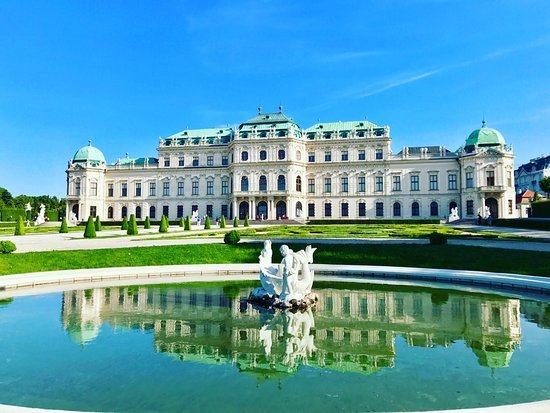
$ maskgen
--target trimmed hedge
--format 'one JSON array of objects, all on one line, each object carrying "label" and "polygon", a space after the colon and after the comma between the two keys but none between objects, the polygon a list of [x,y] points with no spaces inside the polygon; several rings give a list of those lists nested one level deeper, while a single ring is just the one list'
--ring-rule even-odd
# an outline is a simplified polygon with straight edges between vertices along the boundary
[{"label": "trimmed hedge", "polygon": [[131,214],[129,222],[127,231],[127,235],[138,235],[138,233],[137,222],[134,214]]},{"label": "trimmed hedge", "polygon": [[148,215],[145,219],[144,225],[144,229],[150,229],[151,227],[151,222],[149,217]]},{"label": "trimmed hedge", "polygon": [[179,227],[184,227],[185,225],[185,221],[183,217],[180,217],[179,222],[178,220]]},{"label": "trimmed hedge", "polygon": [[160,222],[159,228],[159,232],[162,233],[167,233],[168,231],[168,227],[169,225],[167,217],[163,215]]},{"label": "trimmed hedge", "polygon": [[187,231],[191,230],[191,226],[190,217],[187,215],[185,219],[184,226],[184,230]]},{"label": "trimmed hedge", "polygon": [[8,254],[13,252],[16,250],[16,246],[13,242],[9,241],[5,240],[7,241],[0,241],[0,253],[4,254]]},{"label": "trimmed hedge", "polygon": [[369,224],[373,225],[386,224],[440,224],[440,219],[333,219],[317,220],[315,219],[307,221],[309,225],[325,225],[360,224]]},{"label": "trimmed hedge", "polygon": [[525,219],[497,219],[493,220],[493,226],[515,228],[532,229],[550,231],[550,220],[536,219],[532,219],[529,218]]},{"label": "trimmed hedge", "polygon": [[18,216],[14,232],[14,235],[18,236],[21,235],[25,235],[25,227],[23,219],[23,216]]},{"label": "trimmed hedge", "polygon": [[532,202],[531,206],[532,208],[532,216],[538,218],[550,218],[550,200],[545,200],[547,201],[538,201]]},{"label": "trimmed hedge", "polygon": [[226,228],[226,221],[224,216],[222,215],[220,220],[220,224],[219,227],[222,228]]},{"label": "trimmed hedge", "polygon": [[238,219],[237,217],[234,217],[233,223],[233,227],[237,228],[239,226]]},{"label": "trimmed hedge", "polygon": [[128,220],[126,216],[124,216],[123,219],[121,226],[121,230],[126,230],[127,232],[128,228]]},{"label": "trimmed hedge", "polygon": [[65,215],[62,219],[61,225],[60,228],[59,233],[68,233],[68,227]]},{"label": "trimmed hedge", "polygon": [[47,218],[47,221],[52,222],[60,221],[59,220],[59,215],[58,211],[54,210],[46,210],[45,213],[45,218]]},{"label": "trimmed hedge", "polygon": [[429,236],[429,240],[431,245],[442,245],[447,244],[447,236],[444,234],[437,232],[432,232]]},{"label": "trimmed hedge", "polygon": [[244,221],[244,227],[249,227],[250,225],[248,215],[246,215]]},{"label": "trimmed hedge", "polygon": [[210,217],[207,215],[205,219],[204,228],[206,230],[210,230],[211,228]]},{"label": "trimmed hedge", "polygon": [[87,238],[95,238],[96,236],[95,223],[92,216],[89,216],[84,233],[84,237]]},{"label": "trimmed hedge", "polygon": [[24,209],[22,208],[10,208],[4,207],[0,212],[0,220],[5,221],[16,221],[19,216],[21,216],[25,221],[26,217],[26,213]]},{"label": "trimmed hedge", "polygon": [[101,217],[97,216],[95,222],[95,227],[96,231],[102,231],[102,224],[100,220],[100,218]]},{"label": "trimmed hedge", "polygon": [[227,232],[224,237],[224,243],[230,245],[236,245],[240,240],[240,236],[239,232],[235,230],[230,230],[232,231]]}]

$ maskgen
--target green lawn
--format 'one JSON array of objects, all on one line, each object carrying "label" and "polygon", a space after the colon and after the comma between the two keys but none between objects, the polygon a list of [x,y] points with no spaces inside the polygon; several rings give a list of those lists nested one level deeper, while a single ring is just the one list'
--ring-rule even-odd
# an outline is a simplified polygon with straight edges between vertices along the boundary
[{"label": "green lawn", "polygon": [[[379,265],[476,270],[550,276],[550,253],[445,245],[440,246],[403,244],[399,245],[362,245],[354,244],[328,245],[319,244],[315,256],[315,263]],[[39,271],[90,268],[184,264],[243,263],[257,263],[262,244],[240,244],[233,246],[222,244],[192,245],[92,250],[63,251],[0,255],[0,275]],[[278,245],[273,244],[274,262],[279,262]],[[292,245],[293,250],[297,250],[304,246]]]}]

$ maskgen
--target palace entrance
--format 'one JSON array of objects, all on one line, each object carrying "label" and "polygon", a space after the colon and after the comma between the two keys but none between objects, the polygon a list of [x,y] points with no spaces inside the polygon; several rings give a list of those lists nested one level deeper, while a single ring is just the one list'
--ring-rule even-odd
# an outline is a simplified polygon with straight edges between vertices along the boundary
[{"label": "palace entrance", "polygon": [[487,198],[485,201],[485,205],[489,208],[491,215],[491,216],[493,219],[497,219],[498,217],[498,203],[496,199],[494,198]]},{"label": "palace entrance", "polygon": [[249,212],[249,203],[245,201],[244,201],[239,204],[239,218],[240,220],[244,220],[246,216],[249,216],[250,219]]},{"label": "palace entrance", "polygon": [[285,202],[283,201],[279,201],[276,205],[276,218],[278,219],[282,219],[287,217],[287,207]]},{"label": "palace entrance", "polygon": [[257,208],[256,214],[259,219],[264,219],[264,220],[268,218],[268,207],[266,202],[265,201],[261,201],[257,204]]}]

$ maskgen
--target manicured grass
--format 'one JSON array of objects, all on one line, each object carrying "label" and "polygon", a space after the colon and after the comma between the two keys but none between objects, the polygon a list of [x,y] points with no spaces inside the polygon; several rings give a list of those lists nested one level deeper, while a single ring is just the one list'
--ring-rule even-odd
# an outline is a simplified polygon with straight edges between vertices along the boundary
[{"label": "manicured grass", "polygon": [[[407,244],[393,245],[382,244],[378,245],[345,244],[329,245],[320,244],[315,254],[315,263],[401,266],[433,268],[474,270],[550,276],[550,253],[448,245],[435,246],[429,245],[411,245]],[[0,255],[0,275],[29,272],[70,269],[181,264],[246,263],[257,263],[263,244],[240,244],[233,246],[222,244],[188,245],[114,249],[63,251]],[[273,262],[280,262],[279,245],[273,244]],[[291,245],[295,251],[305,246]]]}]

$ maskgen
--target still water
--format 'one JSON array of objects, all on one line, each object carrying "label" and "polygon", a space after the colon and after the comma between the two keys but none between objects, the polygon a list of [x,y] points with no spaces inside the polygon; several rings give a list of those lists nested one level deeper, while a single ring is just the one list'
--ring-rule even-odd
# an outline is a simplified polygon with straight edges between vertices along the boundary
[{"label": "still water", "polygon": [[550,399],[550,303],[501,296],[422,288],[346,284],[340,288],[320,283],[313,287],[321,299],[313,312],[262,312],[245,302],[253,284],[233,284],[210,286],[203,284],[94,289],[0,300],[0,403],[35,407],[95,411],[151,411],[234,412],[270,409],[310,412],[397,411],[477,407]]}]

